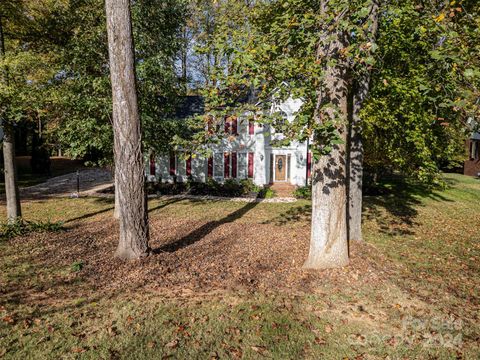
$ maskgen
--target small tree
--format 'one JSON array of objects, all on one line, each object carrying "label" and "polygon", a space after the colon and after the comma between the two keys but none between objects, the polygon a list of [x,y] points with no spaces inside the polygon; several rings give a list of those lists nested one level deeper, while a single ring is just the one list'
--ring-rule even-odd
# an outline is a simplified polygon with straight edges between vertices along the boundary
[{"label": "small tree", "polygon": [[[15,154],[15,137],[14,126],[9,120],[2,116],[1,123],[4,132],[3,143],[4,169],[5,187],[7,210],[7,218],[9,223],[12,223],[21,217],[21,206],[17,178],[17,174]],[[5,56],[5,44],[1,8],[0,9],[0,61],[4,60]],[[8,73],[6,67],[2,67],[0,70],[0,77],[3,84],[7,86],[8,80]]]},{"label": "small tree", "polygon": [[136,87],[134,52],[131,23],[130,0],[106,0],[106,10],[113,106],[113,120],[115,155],[115,177],[118,188],[118,200],[120,204],[120,237],[116,256],[123,259],[133,259],[147,256],[150,251],[148,243],[149,238],[148,215],[145,190],[144,169],[141,138],[141,127],[139,115]]}]

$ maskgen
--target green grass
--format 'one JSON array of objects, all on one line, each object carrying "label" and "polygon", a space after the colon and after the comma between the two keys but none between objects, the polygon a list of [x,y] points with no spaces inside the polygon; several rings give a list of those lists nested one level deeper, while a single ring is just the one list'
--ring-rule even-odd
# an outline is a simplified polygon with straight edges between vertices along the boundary
[{"label": "green grass", "polygon": [[[339,279],[313,291],[302,293],[272,290],[267,293],[237,290],[202,293],[178,293],[165,290],[143,290],[97,296],[82,291],[82,268],[87,259],[79,259],[70,265],[52,264],[46,266],[38,261],[35,254],[48,244],[38,242],[37,249],[28,248],[30,243],[15,239],[0,244],[0,284],[16,285],[34,289],[33,297],[27,301],[14,293],[0,294],[0,358],[13,359],[147,359],[152,358],[207,359],[213,358],[334,359],[434,359],[478,358],[480,269],[480,181],[459,175],[448,175],[449,189],[431,193],[412,187],[393,188],[395,192],[365,199],[364,237],[370,247],[367,256],[378,262],[379,272],[387,271],[383,281],[357,285],[341,275],[350,269],[338,271]],[[111,216],[112,204],[109,200],[87,199],[57,199],[27,202],[23,208],[26,220],[60,222],[66,226],[99,223]],[[195,201],[155,201],[150,202],[150,217],[170,221],[180,219],[217,221],[243,208],[245,204],[230,202]],[[294,204],[259,204],[235,221],[246,224],[277,224],[278,231],[305,226],[309,220],[310,202],[302,201]],[[59,298],[54,290],[62,285],[71,293],[67,299]],[[5,208],[0,208],[0,216],[5,217]]]}]

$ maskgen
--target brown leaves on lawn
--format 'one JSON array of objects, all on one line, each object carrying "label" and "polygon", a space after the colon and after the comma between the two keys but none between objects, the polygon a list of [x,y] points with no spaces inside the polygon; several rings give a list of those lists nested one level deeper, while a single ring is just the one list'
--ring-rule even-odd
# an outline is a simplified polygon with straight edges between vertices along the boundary
[{"label": "brown leaves on lawn", "polygon": [[[309,243],[309,224],[297,223],[293,226],[247,221],[241,218],[257,204],[248,204],[218,220],[192,219],[183,216],[154,213],[150,218],[151,246],[155,251],[152,255],[142,260],[126,262],[115,259],[114,254],[118,239],[118,223],[104,214],[90,220],[73,223],[66,233],[35,234],[18,239],[11,243],[11,253],[24,254],[30,259],[21,259],[33,265],[38,273],[20,285],[13,282],[4,290],[25,302],[75,301],[78,297],[88,298],[92,301],[107,296],[145,289],[160,291],[164,296],[182,297],[217,291],[232,290],[244,292],[275,291],[291,293],[315,292],[322,284],[335,285],[339,288],[377,282],[383,277],[378,263],[370,260],[372,248],[364,244],[354,244],[351,249],[352,256],[351,265],[346,268],[320,271],[304,271],[301,266],[307,256]],[[85,265],[80,272],[71,272],[71,265],[81,260]],[[222,207],[217,204],[211,208],[217,211]],[[135,319],[127,318],[127,323],[132,323]],[[186,203],[185,210],[194,205]]]}]

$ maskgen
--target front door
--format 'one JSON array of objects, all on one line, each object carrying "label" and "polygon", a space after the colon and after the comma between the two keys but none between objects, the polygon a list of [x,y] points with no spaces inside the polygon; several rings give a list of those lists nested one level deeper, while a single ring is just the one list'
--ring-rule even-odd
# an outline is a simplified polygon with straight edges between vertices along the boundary
[{"label": "front door", "polygon": [[276,156],[275,157],[275,181],[286,181],[286,170],[287,172],[286,166],[287,168],[286,160],[286,156],[284,155],[278,155]]}]

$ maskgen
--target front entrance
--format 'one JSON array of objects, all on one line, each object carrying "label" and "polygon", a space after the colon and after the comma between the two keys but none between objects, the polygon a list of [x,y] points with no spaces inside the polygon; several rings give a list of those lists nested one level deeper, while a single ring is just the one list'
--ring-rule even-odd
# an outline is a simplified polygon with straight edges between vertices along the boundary
[{"label": "front entrance", "polygon": [[276,155],[275,158],[275,181],[279,182],[283,182],[287,180],[287,175],[286,177],[287,171],[287,165],[286,156],[284,155]]}]

